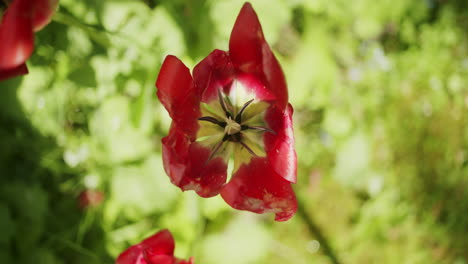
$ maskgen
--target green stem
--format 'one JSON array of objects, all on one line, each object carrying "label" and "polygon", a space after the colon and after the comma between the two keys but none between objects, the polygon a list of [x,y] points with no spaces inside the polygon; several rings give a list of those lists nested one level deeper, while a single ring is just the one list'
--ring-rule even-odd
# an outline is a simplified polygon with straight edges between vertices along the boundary
[{"label": "green stem", "polygon": [[53,21],[65,25],[72,27],[77,27],[84,31],[95,41],[105,47],[109,46],[111,42],[110,43],[109,37],[112,33],[104,30],[95,26],[89,25],[82,22],[73,16],[65,12],[56,12],[53,17]]},{"label": "green stem", "polygon": [[204,205],[204,201],[202,201],[200,197],[195,197],[198,209],[199,214],[199,218],[197,221],[198,226],[197,231],[195,235],[195,237],[190,246],[189,250],[189,254],[187,258],[187,259],[193,256],[196,250],[197,245],[199,245],[199,242],[203,240],[204,238],[205,233],[208,221],[208,220],[204,215],[203,211]]},{"label": "green stem", "polygon": [[297,214],[301,217],[303,221],[306,225],[311,234],[317,239],[320,244],[320,246],[323,250],[323,253],[328,256],[328,257],[333,264],[338,264],[342,263],[338,260],[337,256],[332,248],[329,243],[327,239],[319,227],[312,218],[306,211],[302,203],[299,203],[298,206]]},{"label": "green stem", "polygon": [[110,31],[106,30],[103,26],[99,25],[93,25],[85,23],[75,16],[69,12],[61,9],[61,11],[55,13],[53,17],[53,21],[67,26],[72,27],[78,28],[82,30],[92,39],[104,47],[108,47],[114,44],[114,41],[117,40],[124,42],[129,45],[134,46],[143,51],[148,52],[154,52],[153,48],[146,47],[134,39],[119,32]]},{"label": "green stem", "polygon": [[80,254],[84,256],[86,256],[92,259],[97,263],[104,263],[98,255],[97,255],[92,251],[83,247],[82,246],[71,241],[65,239],[53,234],[48,234],[49,238],[58,242],[66,246]]}]

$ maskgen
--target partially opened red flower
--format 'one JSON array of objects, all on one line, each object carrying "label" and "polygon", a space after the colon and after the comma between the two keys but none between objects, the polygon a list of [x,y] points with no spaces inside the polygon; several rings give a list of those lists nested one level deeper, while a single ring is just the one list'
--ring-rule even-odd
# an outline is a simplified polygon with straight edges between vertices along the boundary
[{"label": "partially opened red flower", "polygon": [[116,264],[193,264],[193,258],[187,261],[178,259],[173,256],[175,247],[174,239],[171,233],[167,230],[163,230],[144,240],[140,243],[132,246],[120,254],[116,260]]},{"label": "partially opened red flower", "polygon": [[31,55],[34,48],[34,33],[42,28],[49,23],[59,0],[0,0],[0,13],[3,6],[8,6],[4,11],[0,26],[0,80],[2,80],[25,74],[28,72],[25,62]]},{"label": "partially opened red flower", "polygon": [[[296,213],[297,203],[291,184],[295,183],[297,162],[295,150],[292,123],[293,108],[288,102],[288,93],[284,75],[280,66],[265,39],[257,16],[251,5],[247,2],[241,10],[230,37],[229,51],[215,50],[204,59],[193,69],[193,78],[188,68],[176,57],[168,55],[163,64],[156,83],[158,97],[169,113],[173,120],[168,136],[162,139],[164,167],[172,182],[183,190],[195,190],[201,197],[210,197],[220,193],[226,202],[234,208],[259,213],[272,212],[276,214],[276,221],[286,221]],[[227,185],[228,160],[233,157],[232,176]]]}]

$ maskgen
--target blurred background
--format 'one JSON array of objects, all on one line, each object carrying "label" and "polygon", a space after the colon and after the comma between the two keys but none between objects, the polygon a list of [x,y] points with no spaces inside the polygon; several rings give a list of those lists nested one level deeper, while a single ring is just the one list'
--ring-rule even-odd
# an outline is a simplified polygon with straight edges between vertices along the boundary
[{"label": "blurred background", "polygon": [[300,212],[287,223],[275,223],[272,215],[260,215],[233,210],[219,197],[203,199],[190,192],[183,193],[170,183],[162,167],[160,140],[167,132],[171,120],[157,99],[154,84],[162,62],[167,53],[178,56],[191,68],[215,48],[227,50],[230,32],[243,0],[60,0],[59,9],[51,23],[36,35],[36,49],[28,64],[31,74],[0,83],[0,263],[52,264],[111,263],[120,252],[159,230],[169,228],[176,238],[176,256],[184,259],[194,255],[196,264],[373,263],[441,263],[468,264],[468,2],[464,0],[251,0],[263,26],[264,33],[281,63],[288,81],[290,100],[296,110],[294,115],[299,179],[295,187],[300,205]]}]

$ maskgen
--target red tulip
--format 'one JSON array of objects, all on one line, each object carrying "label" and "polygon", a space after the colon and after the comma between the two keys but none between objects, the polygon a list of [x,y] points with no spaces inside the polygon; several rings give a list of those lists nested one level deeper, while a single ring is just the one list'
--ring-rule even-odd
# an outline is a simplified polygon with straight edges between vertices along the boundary
[{"label": "red tulip", "polygon": [[[296,213],[297,203],[291,184],[296,182],[297,165],[292,124],[293,107],[288,103],[288,93],[284,75],[280,66],[265,39],[257,16],[251,5],[247,2],[241,10],[231,34],[229,45],[229,51],[215,50],[204,59],[193,69],[193,78],[188,68],[175,56],[167,56],[163,64],[156,83],[158,89],[157,95],[173,120],[168,136],[162,139],[164,167],[172,182],[183,190],[195,190],[201,197],[209,197],[220,194],[229,205],[236,209],[261,213],[272,212],[276,214],[276,221],[286,221]],[[232,178],[226,184],[228,161],[233,156],[233,167]]]},{"label": "red tulip", "polygon": [[193,259],[186,261],[178,259],[173,256],[175,245],[174,240],[171,233],[167,230],[163,230],[146,239],[140,243],[132,246],[119,255],[116,261],[116,264],[193,264]]},{"label": "red tulip", "polygon": [[48,24],[57,5],[58,0],[13,0],[6,10],[2,18],[0,26],[0,80],[3,80],[28,73],[25,63],[32,53],[34,46],[34,32],[38,31]]}]

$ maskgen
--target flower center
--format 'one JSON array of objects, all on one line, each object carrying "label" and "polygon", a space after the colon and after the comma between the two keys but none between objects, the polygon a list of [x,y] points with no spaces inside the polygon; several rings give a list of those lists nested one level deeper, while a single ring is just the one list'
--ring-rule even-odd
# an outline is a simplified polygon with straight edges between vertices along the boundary
[{"label": "flower center", "polygon": [[204,115],[198,119],[201,127],[198,136],[203,141],[207,137],[212,139],[204,143],[212,148],[211,154],[209,160],[213,158],[218,152],[222,152],[222,147],[225,142],[239,144],[241,149],[245,149],[250,155],[257,156],[263,152],[263,139],[262,134],[265,132],[275,133],[274,131],[262,125],[264,122],[262,118],[258,118],[265,110],[268,104],[263,102],[253,103],[254,99],[249,100],[243,104],[240,108],[233,105],[229,97],[222,95],[221,91],[218,91],[218,104],[204,104],[205,110]]},{"label": "flower center", "polygon": [[232,117],[227,117],[229,118],[225,118],[226,124],[225,128],[224,133],[228,135],[232,135],[240,132],[241,130],[241,125],[235,121],[230,118]]},{"label": "flower center", "polygon": [[8,7],[12,0],[0,0],[0,10],[6,10],[7,6]]},{"label": "flower center", "polygon": [[0,0],[0,23],[1,21],[1,20],[5,11],[6,10],[8,6],[8,2],[5,0]]}]

